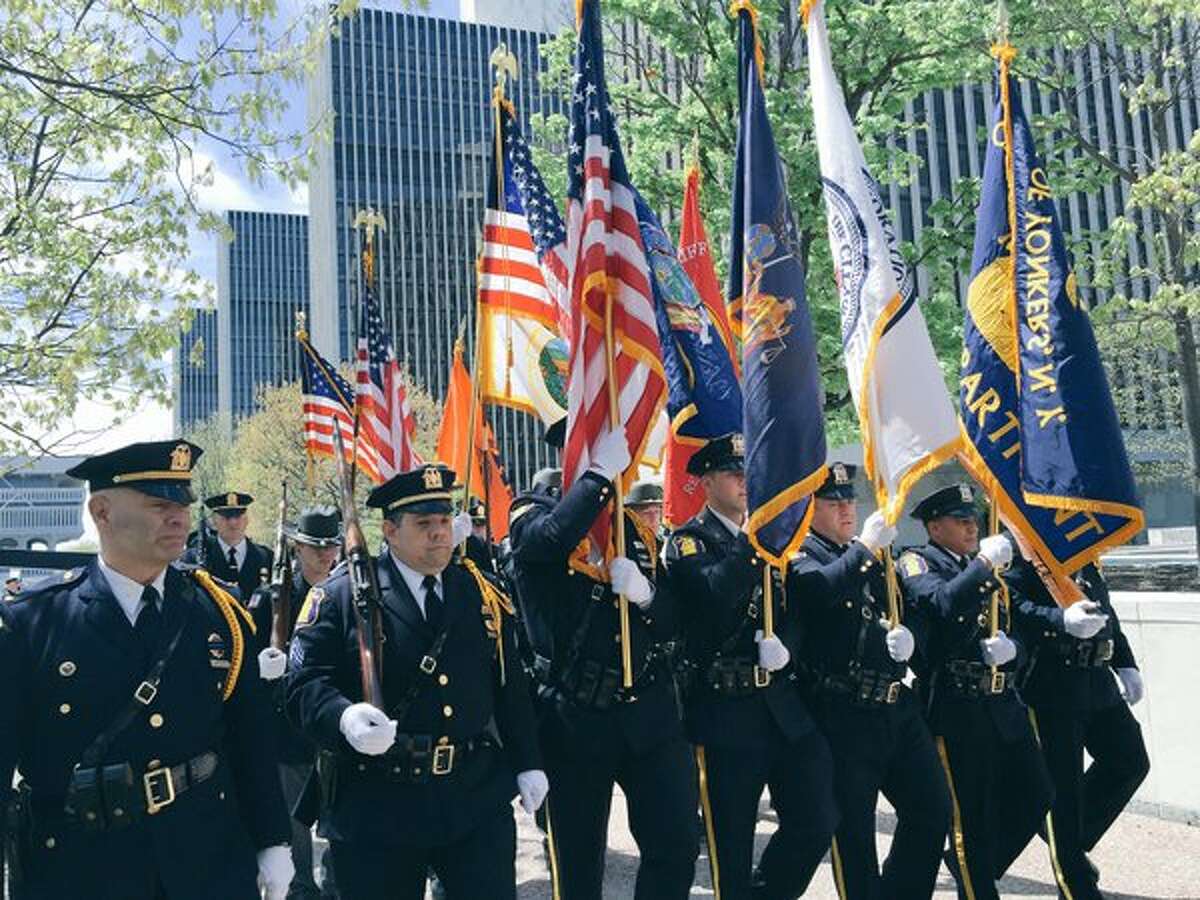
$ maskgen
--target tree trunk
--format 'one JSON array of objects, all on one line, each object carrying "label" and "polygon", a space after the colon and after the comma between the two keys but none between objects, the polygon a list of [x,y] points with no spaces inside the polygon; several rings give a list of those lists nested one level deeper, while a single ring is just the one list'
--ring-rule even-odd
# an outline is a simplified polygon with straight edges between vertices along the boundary
[{"label": "tree trunk", "polygon": [[1192,323],[1185,311],[1177,310],[1173,316],[1173,321],[1180,359],[1180,379],[1183,399],[1185,424],[1188,433],[1191,456],[1191,484],[1193,515],[1193,525],[1196,535],[1198,552],[1200,552],[1200,371],[1198,367],[1196,341]]}]

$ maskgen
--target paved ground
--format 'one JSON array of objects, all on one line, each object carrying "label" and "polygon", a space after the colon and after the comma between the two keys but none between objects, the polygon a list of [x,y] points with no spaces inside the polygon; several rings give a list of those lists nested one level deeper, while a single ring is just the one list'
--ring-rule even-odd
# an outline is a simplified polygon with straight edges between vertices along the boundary
[{"label": "paved ground", "polygon": [[[1102,872],[1101,886],[1110,900],[1177,900],[1181,898],[1200,900],[1200,828],[1126,813],[1091,856]],[[626,826],[623,800],[618,792],[614,802],[604,900],[628,900],[632,898],[637,852]],[[519,897],[523,900],[551,900],[548,875],[542,857],[541,836],[528,816],[518,810],[519,837],[518,856]],[[1035,840],[1001,883],[1001,894],[1006,897],[1057,898],[1044,845]],[[838,900],[827,860],[804,897],[816,900]],[[693,897],[713,897],[706,855],[699,859]],[[894,822],[889,811],[882,811],[878,836],[881,858],[885,855]],[[765,801],[758,832],[760,850],[776,826]],[[952,881],[943,869],[936,898],[954,898]]]}]

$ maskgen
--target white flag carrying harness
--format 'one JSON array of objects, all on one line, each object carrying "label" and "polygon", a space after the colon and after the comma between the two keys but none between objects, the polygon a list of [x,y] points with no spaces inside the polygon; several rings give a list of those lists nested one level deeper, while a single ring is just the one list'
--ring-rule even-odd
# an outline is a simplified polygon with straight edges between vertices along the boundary
[{"label": "white flag carrying harness", "polygon": [[957,452],[960,438],[957,419],[917,301],[911,276],[901,256],[879,187],[871,176],[833,69],[822,4],[812,2],[807,21],[811,91],[830,242],[841,305],[843,353],[862,432],[866,473],[876,492],[878,505],[890,524],[901,515],[907,491],[926,473]]}]

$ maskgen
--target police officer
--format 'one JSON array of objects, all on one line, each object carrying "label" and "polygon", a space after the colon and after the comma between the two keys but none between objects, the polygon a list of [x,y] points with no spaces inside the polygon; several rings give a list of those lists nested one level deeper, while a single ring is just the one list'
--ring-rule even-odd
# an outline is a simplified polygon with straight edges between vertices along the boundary
[{"label": "police officer", "polygon": [[261,584],[269,579],[273,564],[273,551],[269,548],[250,541],[246,536],[249,520],[248,508],[253,502],[253,496],[243,492],[229,491],[213,495],[203,501],[205,508],[209,510],[208,524],[212,531],[196,538],[205,542],[204,548],[194,546],[188,549],[183,560],[192,563],[201,562],[218,578],[238,586],[243,604],[248,602],[252,594]]},{"label": "police officer", "polygon": [[15,568],[10,570],[4,584],[4,595],[3,599],[8,600],[14,599],[22,591],[22,573],[20,569]]},{"label": "police officer", "polygon": [[[1085,565],[1073,578],[1083,597],[1064,609],[1057,604],[1033,564],[1019,557],[1005,577],[1019,598],[1013,611],[1018,630],[1032,651],[1022,693],[1031,708],[1055,791],[1051,831],[1042,830],[1049,843],[1054,870],[1061,892],[1078,900],[1100,898],[1099,874],[1086,855],[1107,831],[1148,773],[1149,763],[1140,727],[1128,708],[1139,701],[1145,691],[1136,661],[1109,597],[1108,587],[1096,564]],[[1083,764],[1085,749],[1092,761],[1085,771]]]},{"label": "police officer", "polygon": [[649,531],[657,536],[661,536],[663,532],[663,506],[664,494],[661,482],[641,479],[633,484],[626,499],[626,507],[640,519],[642,523]]},{"label": "police officer", "polygon": [[88,508],[99,534],[99,555],[93,562],[0,607],[0,681],[9,693],[0,707],[0,792],[7,797],[15,765],[22,779],[16,795],[18,825],[8,837],[18,852],[19,897],[27,900],[72,898],[118,900],[256,898],[262,881],[270,898],[283,898],[292,875],[286,813],[276,773],[267,699],[261,680],[241,666],[252,631],[244,610],[203,570],[169,567],[182,550],[188,529],[192,466],[202,450],[184,440],[133,444],[83,461],[66,473],[89,483]]},{"label": "police officer", "polygon": [[[288,658],[283,650],[265,645],[271,640],[276,588],[269,584],[259,588],[251,598],[249,608],[256,625],[260,677],[270,682],[275,709],[280,779],[289,813],[296,808],[314,763],[316,747],[309,738],[289,723],[284,714],[283,678]],[[302,606],[310,589],[326,580],[338,557],[342,541],[340,514],[331,506],[310,506],[300,511],[295,526],[287,531],[294,563],[290,573],[291,604],[286,629],[289,635],[302,614]],[[289,889],[288,900],[312,900],[320,895],[313,874],[312,840],[310,827],[293,818],[291,822],[291,850],[296,872]],[[327,866],[322,891],[332,897],[333,888],[330,870]]]},{"label": "police officer", "polygon": [[[586,535],[598,516],[611,514],[614,481],[630,462],[625,432],[613,430],[600,438],[589,468],[557,500],[550,489],[521,494],[510,512],[514,575],[535,659],[541,710],[540,735],[552,792],[546,815],[556,895],[566,900],[600,900],[608,823],[614,783],[619,783],[627,799],[631,831],[641,853],[635,896],[641,900],[671,900],[688,897],[698,851],[695,827],[696,791],[690,754],[679,717],[676,684],[664,647],[675,635],[674,600],[659,574],[656,539],[629,513],[624,523],[627,555],[607,563]],[[628,598],[633,686],[623,689],[617,594]],[[552,479],[544,473],[543,488]]]},{"label": "police officer", "polygon": [[311,589],[290,645],[288,715],[323,749],[335,755],[336,783],[324,798],[319,832],[329,839],[339,895],[346,900],[423,898],[427,867],[435,869],[450,898],[515,897],[515,828],[511,801],[517,793],[529,813],[540,805],[548,788],[536,744],[533,711],[525,677],[516,655],[508,599],[473,566],[452,561],[452,470],[425,464],[393,478],[371,491],[366,504],[382,511],[386,550],[374,563],[381,601],[383,709],[363,701],[357,622],[348,568],[338,567],[324,585]]},{"label": "police officer", "polygon": [[979,539],[974,491],[968,484],[954,484],[930,493],[915,506],[912,515],[923,522],[930,541],[903,553],[898,562],[906,603],[906,614],[917,640],[916,668],[929,723],[945,773],[953,808],[950,867],[957,880],[960,897],[998,898],[995,883],[1026,845],[1049,807],[1053,791],[1024,706],[1013,685],[1020,647],[1009,631],[1008,602],[999,602],[999,629],[992,637],[990,623],[991,593],[1003,587],[998,573],[1012,561],[1012,543],[1002,534]]},{"label": "police officer", "polygon": [[[832,787],[832,764],[829,749],[802,700],[789,661],[799,642],[794,603],[786,615],[781,583],[772,591],[777,635],[763,637],[763,563],[742,529],[746,508],[743,438],[737,434],[710,441],[690,458],[688,472],[699,477],[706,494],[706,508],[674,532],[665,553],[672,586],[680,600],[690,666],[696,674],[687,696],[686,717],[689,737],[694,742],[713,878],[721,898],[792,898],[803,893],[828,848],[837,819]],[[767,786],[780,825],[763,852],[758,870],[752,874],[755,830],[762,791]]]},{"label": "police officer", "polygon": [[480,498],[472,497],[464,513],[460,513],[458,517],[460,530],[464,523],[469,529],[465,537],[465,553],[481,570],[493,574],[497,573],[496,550],[488,531],[487,507]]},{"label": "police officer", "polygon": [[[816,491],[811,529],[791,569],[789,596],[804,624],[801,665],[813,712],[831,747],[835,770],[834,787],[842,818],[833,845],[835,881],[841,898],[927,898],[932,896],[950,818],[950,799],[937,753],[915,696],[904,683],[908,661],[915,647],[913,633],[903,624],[890,625],[886,574],[878,553],[888,553],[896,532],[877,511],[870,515],[856,538],[855,466],[834,461],[825,482]],[[889,854],[881,875],[876,852],[876,805],[881,790],[896,811],[897,822]]]}]

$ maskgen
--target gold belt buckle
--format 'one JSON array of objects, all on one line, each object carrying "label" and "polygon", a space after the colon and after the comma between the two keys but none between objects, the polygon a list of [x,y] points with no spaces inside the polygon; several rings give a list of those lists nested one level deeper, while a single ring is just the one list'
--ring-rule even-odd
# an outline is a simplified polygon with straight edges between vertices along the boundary
[{"label": "gold belt buckle", "polygon": [[1001,694],[1005,689],[1007,673],[998,671],[991,674],[990,692],[993,694]]},{"label": "gold belt buckle", "polygon": [[893,681],[888,686],[886,693],[886,704],[892,705],[896,703],[900,694],[901,681]]},{"label": "gold belt buckle", "polygon": [[162,767],[146,772],[143,776],[143,782],[148,814],[153,815],[174,802],[176,798],[176,794],[171,769],[167,767]]},{"label": "gold belt buckle", "polygon": [[451,744],[439,744],[434,749],[431,770],[432,774],[436,776],[442,776],[450,773],[453,768],[455,753],[455,745]]},{"label": "gold belt buckle", "polygon": [[771,678],[771,672],[757,665],[754,668],[754,684],[756,688],[763,688],[769,685]]}]

